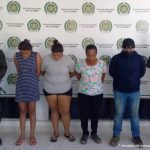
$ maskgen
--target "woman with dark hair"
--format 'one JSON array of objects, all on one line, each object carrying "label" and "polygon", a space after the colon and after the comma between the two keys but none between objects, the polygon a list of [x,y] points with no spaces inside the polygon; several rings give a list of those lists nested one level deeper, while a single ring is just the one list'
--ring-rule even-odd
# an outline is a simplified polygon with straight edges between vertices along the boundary
[{"label": "woman with dark hair", "polygon": [[56,142],[59,135],[58,125],[60,117],[61,116],[64,128],[64,135],[69,141],[73,141],[75,140],[74,136],[70,133],[69,129],[70,125],[70,108],[72,92],[71,79],[71,77],[75,75],[74,66],[74,62],[69,56],[63,55],[63,46],[56,40],[54,40],[54,44],[52,46],[51,50],[51,54],[47,55],[43,58],[41,69],[42,73],[44,76],[44,87],[43,91],[51,111],[51,119],[54,132],[53,135],[50,140],[52,142]]},{"label": "woman with dark hair", "polygon": [[29,113],[30,121],[30,133],[29,144],[32,145],[36,145],[35,131],[36,117],[36,101],[40,100],[39,99],[39,93],[38,78],[40,74],[41,58],[39,53],[35,52],[32,51],[32,46],[28,40],[26,38],[24,41],[20,42],[18,48],[20,51],[21,52],[17,52],[14,56],[14,60],[16,67],[18,75],[18,77],[16,85],[16,97],[15,99],[17,103],[18,101],[20,113],[20,136],[16,142],[15,144],[18,146],[22,144],[25,139],[25,124],[27,111]]},{"label": "woman with dark hair", "polygon": [[104,60],[97,59],[97,49],[95,45],[88,45],[86,48],[86,59],[83,59],[79,61],[76,65],[76,73],[77,77],[79,80],[78,99],[79,108],[80,112],[81,125],[83,132],[83,134],[80,141],[81,144],[86,144],[87,142],[89,133],[88,128],[88,120],[90,116],[91,122],[91,128],[92,132],[91,133],[91,137],[97,144],[102,142],[101,141],[100,137],[97,134],[98,121],[100,106],[103,99],[103,91],[102,84],[104,80],[106,73],[106,64],[102,61]]}]

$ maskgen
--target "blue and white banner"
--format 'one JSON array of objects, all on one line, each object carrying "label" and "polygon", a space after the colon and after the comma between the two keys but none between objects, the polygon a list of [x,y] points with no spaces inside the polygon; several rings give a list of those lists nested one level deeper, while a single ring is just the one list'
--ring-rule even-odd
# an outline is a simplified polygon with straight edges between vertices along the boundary
[{"label": "blue and white banner", "polygon": [[[14,54],[18,51],[17,49],[18,43],[26,38],[30,40],[33,46],[33,50],[39,52],[43,58],[43,56],[50,53],[51,45],[54,38],[58,39],[64,46],[64,53],[71,56],[76,63],[79,58],[85,58],[85,46],[91,43],[96,45],[98,49],[98,58],[102,58],[108,65],[113,55],[118,54],[121,50],[121,46],[123,39],[129,37],[134,39],[136,44],[136,51],[145,57],[145,63],[150,55],[150,9],[149,0],[126,0],[122,1],[118,0],[92,0],[88,1],[84,0],[55,0],[51,1],[45,0],[18,0],[14,1],[6,0],[0,0],[0,47],[4,52],[6,56],[8,65],[8,70],[0,85],[3,90],[1,90],[1,96],[15,96],[15,85],[17,77],[13,60]],[[144,98],[150,98],[150,69],[147,68],[145,76],[141,79],[141,96]],[[107,72],[106,79],[104,83],[104,91],[105,97],[112,97],[112,79]],[[78,83],[76,78],[73,78],[73,95],[76,96],[77,92]],[[40,92],[42,95],[42,77],[40,77]]]}]

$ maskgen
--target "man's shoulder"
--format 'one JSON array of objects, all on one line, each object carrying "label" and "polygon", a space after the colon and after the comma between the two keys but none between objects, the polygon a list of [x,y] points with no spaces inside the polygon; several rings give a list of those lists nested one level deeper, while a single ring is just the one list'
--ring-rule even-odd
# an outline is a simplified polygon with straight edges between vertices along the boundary
[{"label": "man's shoulder", "polygon": [[134,52],[134,56],[140,59],[144,59],[142,55],[135,51]]},{"label": "man's shoulder", "polygon": [[3,54],[3,50],[1,49],[0,48],[0,53]]},{"label": "man's shoulder", "polygon": [[111,58],[114,60],[115,60],[119,58],[120,58],[120,53],[116,54]]},{"label": "man's shoulder", "polygon": [[2,49],[0,49],[0,56],[3,57],[4,55],[4,53]]}]

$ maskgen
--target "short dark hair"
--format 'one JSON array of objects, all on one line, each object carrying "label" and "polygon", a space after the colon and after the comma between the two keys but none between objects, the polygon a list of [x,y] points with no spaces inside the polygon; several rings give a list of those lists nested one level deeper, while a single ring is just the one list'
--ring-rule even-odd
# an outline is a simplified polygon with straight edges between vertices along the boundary
[{"label": "short dark hair", "polygon": [[135,44],[133,39],[127,38],[123,40],[122,48],[135,48]]},{"label": "short dark hair", "polygon": [[25,41],[21,41],[18,46],[18,48],[20,51],[24,50],[28,50],[32,51],[32,45],[31,45],[29,40],[25,39],[23,40]]},{"label": "short dark hair", "polygon": [[95,50],[97,54],[97,47],[95,45],[91,44],[89,46],[88,44],[85,50],[86,50],[86,54],[89,50],[94,49],[95,49]]},{"label": "short dark hair", "polygon": [[63,45],[58,42],[59,41],[55,39],[52,46],[51,51],[54,52],[63,52]]}]

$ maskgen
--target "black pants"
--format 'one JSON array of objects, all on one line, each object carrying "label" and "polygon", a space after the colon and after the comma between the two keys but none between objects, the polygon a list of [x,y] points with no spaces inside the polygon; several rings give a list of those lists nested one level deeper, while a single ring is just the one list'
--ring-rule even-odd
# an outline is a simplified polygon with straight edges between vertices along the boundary
[{"label": "black pants", "polygon": [[98,95],[94,96],[91,96],[79,93],[78,96],[78,100],[80,115],[81,122],[81,126],[83,131],[83,135],[89,135],[88,126],[88,120],[90,117],[91,121],[91,128],[92,132],[91,133],[92,135],[97,133],[98,122],[99,116],[99,112],[101,104],[103,98],[103,94]]}]

